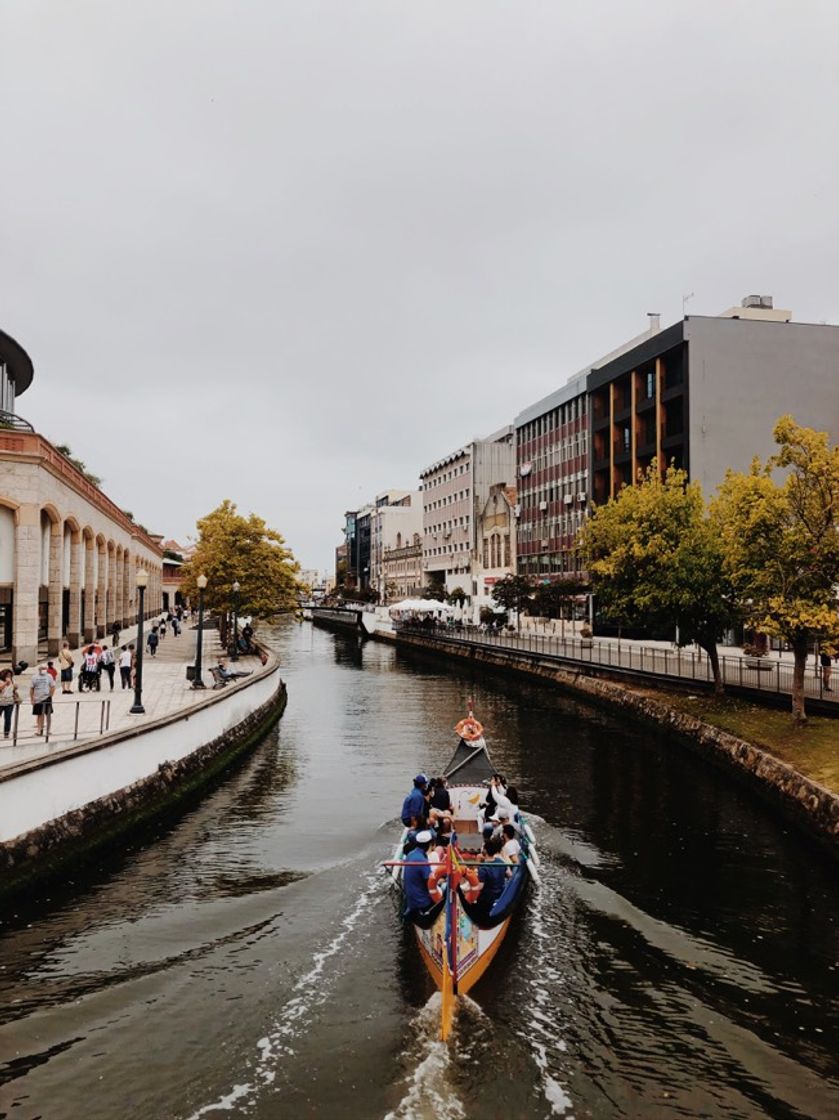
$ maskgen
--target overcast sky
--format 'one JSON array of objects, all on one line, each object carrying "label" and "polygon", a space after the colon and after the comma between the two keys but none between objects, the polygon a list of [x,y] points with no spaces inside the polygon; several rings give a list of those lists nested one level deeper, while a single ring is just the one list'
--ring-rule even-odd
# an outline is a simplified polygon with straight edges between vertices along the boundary
[{"label": "overcast sky", "polygon": [[714,314],[751,292],[770,293],[801,320],[838,322],[839,6],[835,0],[646,0],[142,0],[4,0],[0,6],[0,128],[4,155],[0,189],[0,325],[30,352],[37,376],[17,409],[53,442],[66,442],[104,480],[107,493],[151,529],[183,540],[200,517],[227,496],[280,529],[305,568],[331,565],[344,513],[385,488],[416,486],[418,470],[473,437],[496,429],[586,364],[644,329],[648,310],[675,321],[690,291],[689,313]]}]

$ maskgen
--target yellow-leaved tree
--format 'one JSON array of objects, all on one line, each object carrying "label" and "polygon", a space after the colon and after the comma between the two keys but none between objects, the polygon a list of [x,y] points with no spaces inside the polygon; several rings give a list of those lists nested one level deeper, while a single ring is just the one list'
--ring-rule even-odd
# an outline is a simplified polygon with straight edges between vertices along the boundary
[{"label": "yellow-leaved tree", "polygon": [[[826,434],[798,425],[790,415],[778,420],[773,433],[780,450],[763,465],[756,459],[748,475],[729,471],[710,510],[722,545],[724,569],[739,599],[748,603],[751,620],[759,628],[788,642],[794,653],[792,712],[796,724],[805,723],[804,677],[808,652],[814,640],[830,641],[838,636],[837,589],[839,582],[839,447],[831,447]],[[772,473],[780,469],[788,472],[782,482],[776,481]]]},{"label": "yellow-leaved tree", "polygon": [[234,581],[239,583],[239,613],[257,618],[266,618],[279,611],[296,606],[300,587],[298,579],[299,567],[280,532],[268,527],[262,518],[254,514],[244,517],[238,513],[236,504],[226,499],[215,509],[197,522],[199,537],[194,553],[182,569],[183,591],[194,605],[198,597],[196,578],[203,573],[208,581],[204,596],[205,608],[211,613],[225,613],[231,608]]},{"label": "yellow-leaved tree", "polygon": [[698,483],[689,483],[686,472],[671,466],[662,478],[655,459],[635,485],[624,487],[615,498],[597,507],[581,533],[581,548],[587,563],[593,591],[605,616],[626,624],[678,629],[680,644],[696,643],[707,653],[717,692],[723,690],[717,644],[738,618],[737,601],[722,566],[722,550]]}]

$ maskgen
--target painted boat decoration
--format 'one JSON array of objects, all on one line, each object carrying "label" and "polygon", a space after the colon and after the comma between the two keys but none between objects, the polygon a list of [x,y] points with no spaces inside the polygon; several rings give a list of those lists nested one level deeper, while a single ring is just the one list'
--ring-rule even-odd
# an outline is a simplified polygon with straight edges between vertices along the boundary
[{"label": "painted boat decoration", "polygon": [[[471,711],[457,726],[458,745],[443,775],[447,780],[452,812],[454,841],[450,843],[435,873],[442,878],[443,898],[423,913],[405,913],[405,920],[411,923],[421,957],[442,994],[440,1038],[447,1041],[452,1029],[458,996],[465,995],[486,971],[501,946],[531,877],[538,886],[538,861],[533,834],[522,813],[518,822],[520,850],[517,862],[508,862],[509,878],[488,912],[472,895],[470,880],[477,880],[478,857],[483,845],[484,812],[480,807],[487,797],[489,779],[495,774],[481,726]],[[406,862],[404,849],[409,830],[405,828],[391,860],[385,862],[395,883],[402,885]],[[432,867],[430,861],[420,866]]]}]

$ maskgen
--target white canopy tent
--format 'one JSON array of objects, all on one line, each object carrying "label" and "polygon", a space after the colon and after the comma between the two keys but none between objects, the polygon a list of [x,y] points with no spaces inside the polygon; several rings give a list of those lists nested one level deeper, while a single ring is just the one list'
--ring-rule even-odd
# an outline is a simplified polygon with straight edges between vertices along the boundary
[{"label": "white canopy tent", "polygon": [[454,614],[452,606],[437,600],[413,599],[407,599],[391,605],[389,609],[392,616],[396,612],[403,614],[413,613],[425,615],[433,613],[444,615]]}]

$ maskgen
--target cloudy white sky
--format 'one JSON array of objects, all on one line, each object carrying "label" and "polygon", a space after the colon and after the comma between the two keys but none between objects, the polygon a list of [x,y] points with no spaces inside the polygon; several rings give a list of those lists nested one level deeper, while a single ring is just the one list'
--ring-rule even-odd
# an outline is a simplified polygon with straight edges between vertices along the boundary
[{"label": "cloudy white sky", "polygon": [[494,430],[587,363],[643,329],[648,310],[676,320],[690,291],[690,312],[714,314],[751,292],[770,293],[801,320],[837,322],[839,6],[834,0],[503,0],[3,0],[0,10],[0,125],[4,154],[0,191],[0,326],[22,343],[35,362],[36,380],[17,408],[53,441],[70,443],[118,502],[151,528],[182,539],[225,496],[277,526],[306,567],[329,565],[344,513],[380,490],[416,485],[418,470],[473,436]]}]

